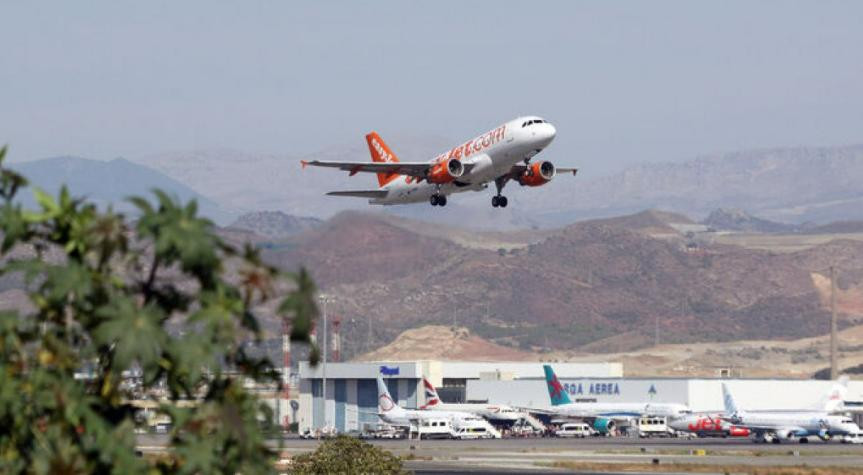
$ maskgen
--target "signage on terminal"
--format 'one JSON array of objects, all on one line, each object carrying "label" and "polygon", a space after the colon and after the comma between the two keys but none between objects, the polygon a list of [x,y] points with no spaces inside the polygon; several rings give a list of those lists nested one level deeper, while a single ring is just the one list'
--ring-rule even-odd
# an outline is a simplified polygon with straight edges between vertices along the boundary
[{"label": "signage on terminal", "polygon": [[379,367],[380,371],[380,375],[381,374],[385,376],[398,376],[400,371],[400,367],[388,367],[384,365],[383,365]]},{"label": "signage on terminal", "polygon": [[593,395],[620,395],[619,383],[565,383],[563,386],[564,390],[571,395],[582,395],[586,394]]}]

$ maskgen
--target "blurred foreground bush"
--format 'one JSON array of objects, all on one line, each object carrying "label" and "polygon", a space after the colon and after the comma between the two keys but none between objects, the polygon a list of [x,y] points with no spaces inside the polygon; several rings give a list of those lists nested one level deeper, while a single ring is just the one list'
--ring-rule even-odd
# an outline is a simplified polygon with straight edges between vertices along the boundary
[{"label": "blurred foreground bush", "polygon": [[[314,285],[306,271],[288,275],[263,264],[254,248],[236,249],[219,239],[209,221],[198,216],[195,201],[184,205],[157,190],[155,204],[139,197],[130,200],[140,213],[136,222],[72,196],[64,187],[57,197],[35,190],[38,211],[23,210],[15,196],[27,183],[25,178],[2,166],[6,148],[0,150],[0,228],[2,235],[2,275],[19,275],[26,280],[32,311],[24,315],[14,311],[0,311],[0,473],[234,473],[253,474],[273,471],[274,451],[265,446],[264,433],[271,411],[244,388],[245,380],[277,382],[278,376],[269,360],[248,354],[242,342],[262,339],[262,331],[252,309],[279,294],[287,295],[277,308],[292,327],[292,340],[308,342],[311,325],[317,314]],[[170,452],[153,463],[135,456],[135,429],[146,427],[139,409],[129,403],[136,394],[151,394],[160,387],[168,400],[197,399],[193,408],[161,403],[156,412],[171,419]],[[132,371],[141,375],[142,388],[129,388],[122,377]]]},{"label": "blurred foreground bush", "polygon": [[346,436],[339,436],[335,438],[324,441],[315,452],[302,454],[293,458],[292,471],[296,474],[397,474],[408,473],[403,470],[401,459],[388,452],[361,440]]}]

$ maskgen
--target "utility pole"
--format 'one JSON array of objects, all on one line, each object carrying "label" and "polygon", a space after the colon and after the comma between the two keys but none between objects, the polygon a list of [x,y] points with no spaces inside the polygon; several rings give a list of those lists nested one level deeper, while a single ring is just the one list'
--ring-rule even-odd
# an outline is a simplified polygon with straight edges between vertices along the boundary
[{"label": "utility pole", "polygon": [[323,316],[322,341],[322,394],[324,409],[324,428],[328,428],[327,405],[327,382],[326,378],[327,358],[328,353],[327,350],[327,304],[329,300],[329,297],[323,295],[319,297],[323,305],[322,318]]},{"label": "utility pole", "polygon": [[838,377],[838,349],[837,326],[836,299],[835,270],[833,265],[830,268],[831,294],[831,324],[830,347],[830,374],[831,380],[836,380]]}]

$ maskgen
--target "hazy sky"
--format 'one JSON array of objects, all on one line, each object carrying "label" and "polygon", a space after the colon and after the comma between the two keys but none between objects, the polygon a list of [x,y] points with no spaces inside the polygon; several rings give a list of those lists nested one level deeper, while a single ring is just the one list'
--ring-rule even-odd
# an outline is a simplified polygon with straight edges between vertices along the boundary
[{"label": "hazy sky", "polygon": [[689,158],[698,154],[785,145],[839,145],[863,142],[863,1],[761,2],[665,2],[327,2],[247,1],[157,2],[153,1],[5,2],[0,5],[0,142],[8,142],[17,161],[69,153],[93,158],[136,157],[168,150],[222,148],[296,155],[362,139],[371,128],[387,134],[434,135],[463,140],[520,114],[540,114],[558,125],[558,138],[545,155],[561,165],[577,165],[590,174],[604,174],[638,162]]}]

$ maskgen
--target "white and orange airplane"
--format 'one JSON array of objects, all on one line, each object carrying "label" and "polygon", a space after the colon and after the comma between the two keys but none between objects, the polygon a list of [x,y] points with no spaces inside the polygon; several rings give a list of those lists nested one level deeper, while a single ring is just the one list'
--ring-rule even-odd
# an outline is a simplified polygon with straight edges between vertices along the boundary
[{"label": "white and orange airplane", "polygon": [[401,162],[376,132],[369,133],[366,138],[373,162],[302,161],[302,167],[314,166],[335,168],[349,172],[351,177],[360,172],[377,173],[379,188],[374,190],[332,191],[328,195],[368,198],[370,204],[390,205],[420,202],[427,200],[434,206],[446,206],[448,195],[459,192],[484,190],[490,182],[495,184],[497,192],[491,201],[493,207],[507,207],[508,199],[500,193],[508,181],[513,180],[524,186],[536,187],[546,184],[559,172],[576,174],[576,168],[557,168],[549,161],[530,162],[532,158],[552,142],[557,131],[551,123],[539,117],[531,116],[517,118],[435,157],[428,162]]}]

